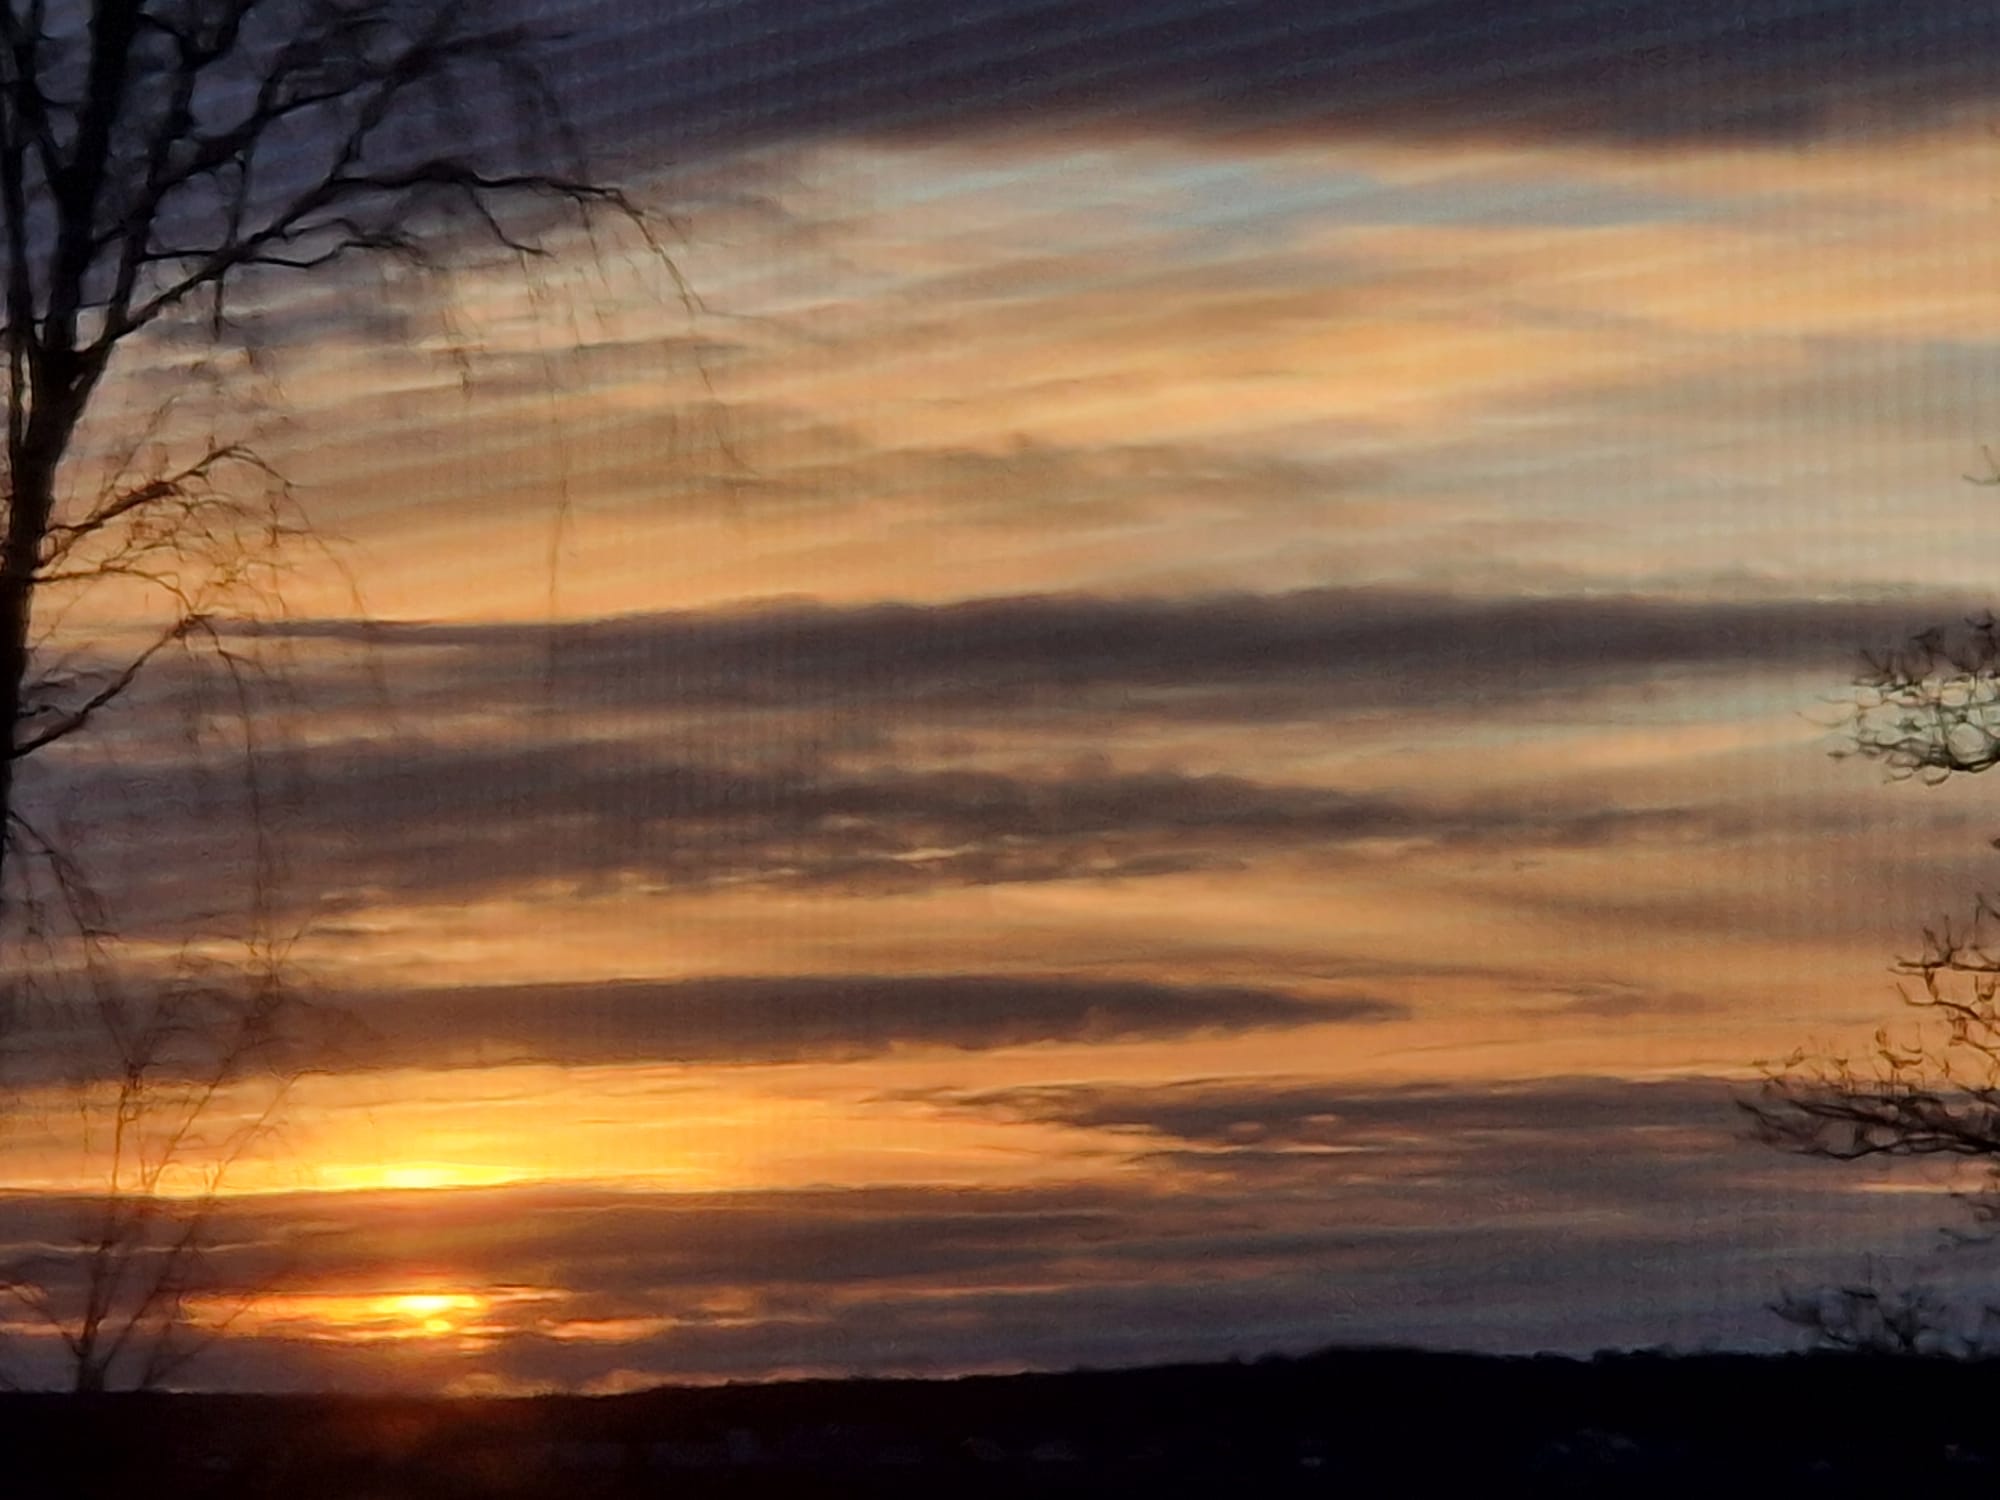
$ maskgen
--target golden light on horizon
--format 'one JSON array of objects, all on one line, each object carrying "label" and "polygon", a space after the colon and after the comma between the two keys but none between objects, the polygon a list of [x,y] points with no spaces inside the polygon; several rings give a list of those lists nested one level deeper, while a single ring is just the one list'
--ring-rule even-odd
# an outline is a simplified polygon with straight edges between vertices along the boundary
[{"label": "golden light on horizon", "polygon": [[253,1334],[276,1333],[318,1342],[347,1343],[403,1343],[454,1338],[474,1339],[497,1332],[490,1320],[500,1304],[539,1300],[545,1294],[521,1288],[500,1292],[427,1288],[417,1290],[297,1293],[262,1299],[243,1311],[241,1320]]},{"label": "golden light on horizon", "polygon": [[323,1190],[358,1190],[381,1189],[408,1191],[495,1186],[520,1179],[521,1174],[494,1167],[476,1164],[425,1160],[412,1162],[351,1165],[337,1164],[318,1169]]},{"label": "golden light on horizon", "polygon": [[463,1319],[452,1315],[481,1312],[485,1306],[483,1299],[467,1293],[402,1293],[376,1298],[370,1308],[385,1318],[407,1320],[423,1333],[441,1335],[456,1332]]}]

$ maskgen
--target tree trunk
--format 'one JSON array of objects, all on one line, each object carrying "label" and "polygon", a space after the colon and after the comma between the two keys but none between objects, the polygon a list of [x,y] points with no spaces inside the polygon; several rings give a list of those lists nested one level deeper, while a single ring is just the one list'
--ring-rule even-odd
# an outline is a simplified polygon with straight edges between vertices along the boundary
[{"label": "tree trunk", "polygon": [[0,546],[0,913],[6,909],[17,765],[23,734],[26,682],[29,665],[34,594],[42,544],[53,510],[57,466],[72,422],[34,422],[11,471],[6,536]]}]

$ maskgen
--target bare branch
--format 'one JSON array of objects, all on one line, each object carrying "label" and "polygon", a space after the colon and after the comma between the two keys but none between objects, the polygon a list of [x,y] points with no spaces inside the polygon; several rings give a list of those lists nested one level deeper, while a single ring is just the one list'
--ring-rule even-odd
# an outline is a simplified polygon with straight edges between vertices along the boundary
[{"label": "bare branch", "polygon": [[196,621],[189,619],[175,623],[137,655],[106,684],[52,725],[16,742],[10,754],[18,759],[35,753],[85,728],[101,710],[117,700],[130,688],[153,657],[167,646],[182,639],[196,627]]},{"label": "bare branch", "polygon": [[1936,782],[1958,774],[1979,774],[2000,763],[2000,621],[1990,612],[1970,618],[1956,628],[1924,630],[1898,649],[1863,655],[1863,668],[1854,681],[1855,698],[1851,718],[1851,748],[1842,752],[1881,762],[1893,778]]}]

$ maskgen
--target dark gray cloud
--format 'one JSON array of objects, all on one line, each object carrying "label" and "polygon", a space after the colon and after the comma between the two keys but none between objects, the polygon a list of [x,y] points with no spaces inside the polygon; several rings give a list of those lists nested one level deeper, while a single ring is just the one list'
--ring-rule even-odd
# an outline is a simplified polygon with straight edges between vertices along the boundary
[{"label": "dark gray cloud", "polygon": [[675,155],[842,135],[962,136],[1005,126],[1086,123],[1105,130],[1581,137],[1625,143],[1716,139],[1794,142],[1851,124],[1908,126],[1992,97],[2000,23],[1987,8],[1954,0],[1529,0],[1501,7],[1479,0],[1192,0],[1137,7],[1111,0],[985,0],[943,8],[917,0],[751,0],[636,6],[621,0],[577,0],[558,11],[572,38],[549,54],[594,139],[635,152],[646,142]]},{"label": "dark gray cloud", "polygon": [[1440,1138],[1470,1139],[1498,1131],[1589,1135],[1697,1126],[1713,1133],[1734,1123],[1733,1090],[1708,1077],[1643,1083],[1575,1077],[1487,1087],[1433,1084],[1392,1087],[1344,1086],[1309,1080],[1196,1079],[1152,1087],[1116,1087],[1082,1084],[919,1095],[942,1107],[995,1113],[1011,1118],[1147,1134],[1195,1146],[1333,1146],[1408,1139],[1414,1131]]},{"label": "dark gray cloud", "polygon": [[864,1058],[905,1046],[980,1050],[1045,1042],[1102,1042],[1379,1020],[1402,1014],[1400,1005],[1363,994],[1304,996],[1267,988],[969,974],[907,976],[861,974],[474,987],[338,998],[373,1035],[354,1044],[358,1060],[427,1066],[487,1065],[515,1061],[574,1064],[613,1062],[765,1063]]},{"label": "dark gray cloud", "polygon": [[1323,717],[1392,703],[1411,713],[1442,713],[1579,696],[1609,683],[1676,669],[1809,669],[1836,675],[1866,647],[1897,642],[1915,629],[1971,611],[1967,600],[1695,599],[1610,595],[1487,598],[1399,588],[1319,588],[1288,593],[1125,598],[1081,594],[987,598],[935,605],[782,602],[746,609],[620,617],[554,626],[300,621],[271,629],[291,638],[367,642],[395,672],[409,671],[428,702],[492,702],[498,694],[559,711],[636,709],[853,710],[890,707],[905,715],[1107,711],[1128,718],[1247,720]]},{"label": "dark gray cloud", "polygon": [[[842,974],[455,986],[393,991],[322,990],[305,997],[292,1027],[299,1052],[258,1054],[274,1064],[299,1055],[324,1068],[461,1067],[659,1063],[713,1066],[848,1061],[906,1049],[987,1050],[1044,1043],[1090,1044],[1381,1021],[1403,1017],[1406,1006],[1346,986],[1301,993],[1273,987],[1166,983],[1067,976],[960,973],[921,975]],[[113,1075],[120,1066],[109,1030],[94,1007],[64,1007],[35,1014],[0,1055],[0,1073],[8,1087]],[[220,1020],[156,1057],[159,1075],[204,1078],[215,1070],[219,1046],[208,1043]],[[127,997],[128,1018],[151,991],[142,978]],[[223,1017],[220,1004],[201,1015]]]},{"label": "dark gray cloud", "polygon": [[[1770,824],[1739,808],[1454,795],[1448,788],[1397,794],[1157,767],[1148,732],[1172,723],[1341,725],[1389,714],[1415,738],[1480,715],[1488,722],[1599,713],[1606,692],[1762,672],[1808,672],[1831,684],[1861,643],[1897,640],[1918,623],[1964,611],[1956,602],[1710,601],[1611,596],[1497,600],[1388,589],[1319,589],[1287,594],[1150,599],[1056,596],[838,608],[816,604],[619,618],[548,627],[311,621],[267,629],[262,646],[294,660],[279,676],[306,724],[348,712],[397,732],[259,756],[266,801],[304,901],[371,904],[387,897],[471,895],[553,882],[584,891],[630,883],[685,890],[746,883],[874,894],[956,885],[1143,878],[1293,857],[1336,858],[1368,842],[1513,854],[1641,841],[1731,841]],[[100,820],[111,847],[130,851],[119,880],[156,888],[145,902],[175,909],[245,873],[241,778],[195,776],[164,677],[156,706],[128,713],[107,756],[58,759],[26,776],[29,805]],[[951,746],[1035,733],[1052,746],[1037,763],[975,766]],[[214,881],[192,886],[149,854],[162,845],[200,850]]]},{"label": "dark gray cloud", "polygon": [[1643,839],[1728,839],[1744,832],[1731,818],[1680,807],[1562,808],[1468,799],[1437,803],[1229,776],[1056,770],[1042,775],[896,769],[739,771],[654,763],[630,750],[564,745],[515,751],[413,746],[313,766],[309,791],[284,828],[294,873],[335,899],[480,893],[554,881],[587,892],[623,880],[686,890],[748,884],[884,895],[944,886],[1151,878],[1207,869],[1234,869],[1288,855],[1332,858],[1372,839],[1509,852],[1600,846]]}]

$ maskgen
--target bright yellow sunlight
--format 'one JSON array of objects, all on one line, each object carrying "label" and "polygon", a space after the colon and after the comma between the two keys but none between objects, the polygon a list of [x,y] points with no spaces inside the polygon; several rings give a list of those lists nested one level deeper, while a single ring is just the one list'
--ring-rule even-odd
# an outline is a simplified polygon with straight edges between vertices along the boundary
[{"label": "bright yellow sunlight", "polygon": [[466,1293],[405,1293],[375,1298],[371,1306],[386,1318],[407,1320],[427,1334],[446,1334],[456,1331],[466,1314],[481,1312],[485,1304],[481,1298]]},{"label": "bright yellow sunlight", "polygon": [[488,1185],[507,1180],[508,1174],[492,1170],[439,1162],[416,1162],[384,1166],[372,1174],[364,1172],[360,1174],[364,1179],[372,1175],[375,1181],[369,1184],[392,1189],[431,1189]]},{"label": "bright yellow sunlight", "polygon": [[483,1333],[498,1301],[523,1299],[524,1293],[492,1295],[467,1291],[426,1291],[307,1293],[276,1296],[257,1302],[243,1312],[243,1321],[263,1331],[341,1343],[390,1343]]}]

